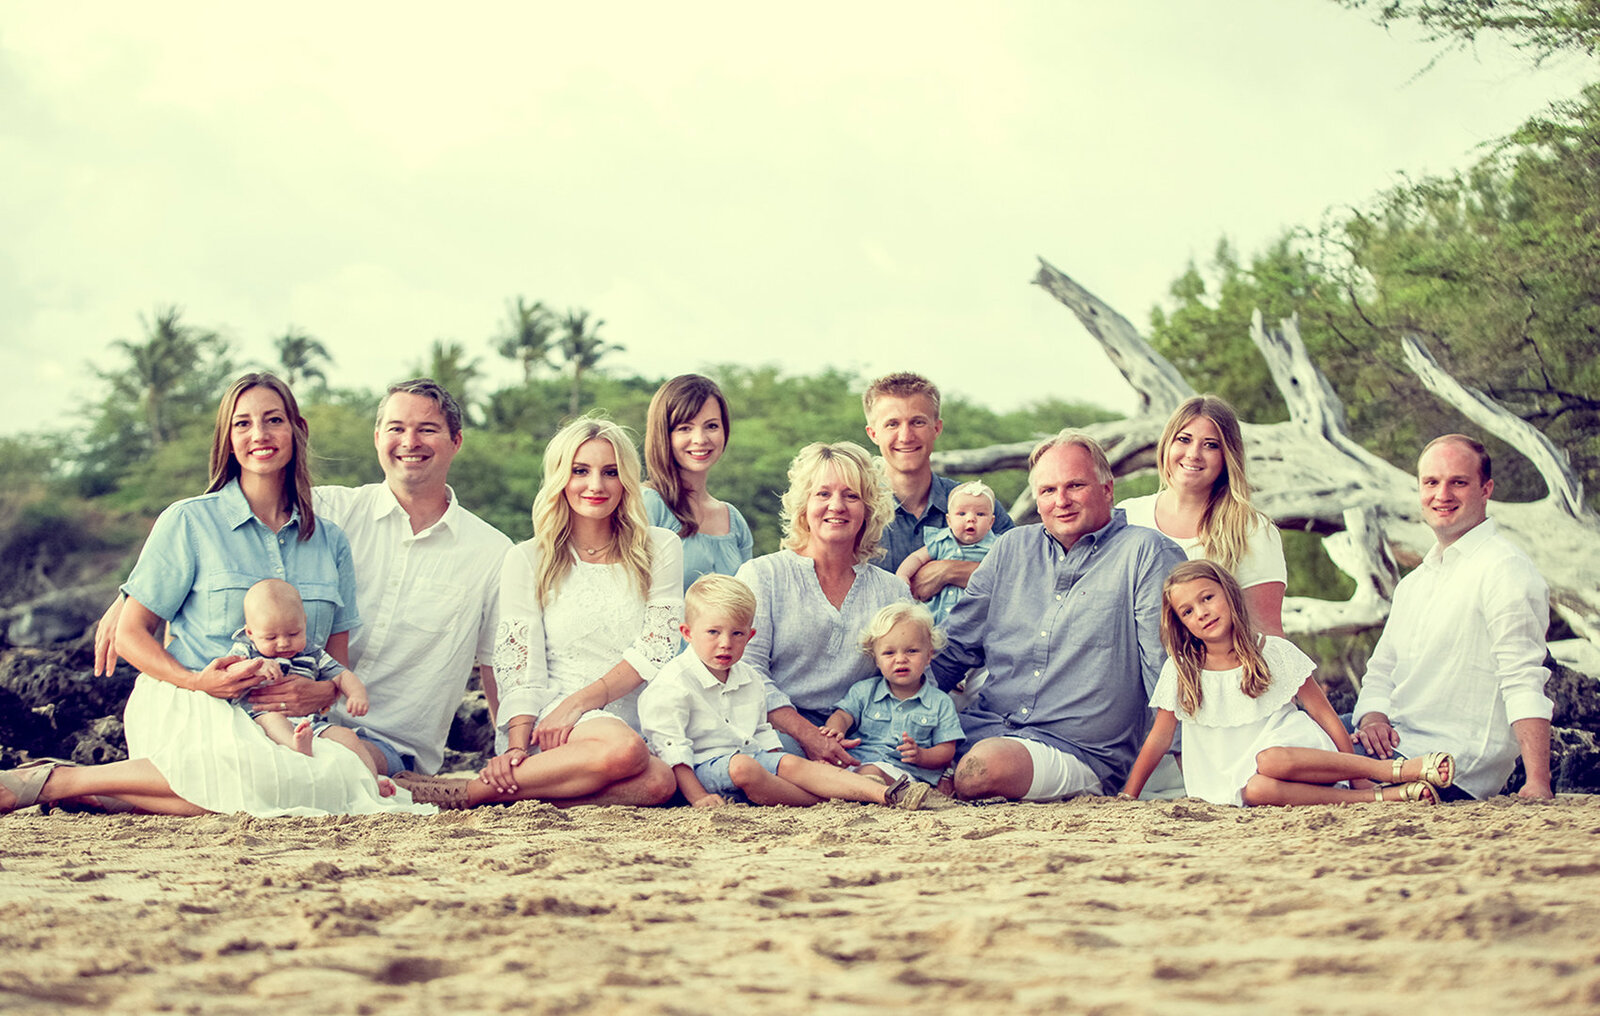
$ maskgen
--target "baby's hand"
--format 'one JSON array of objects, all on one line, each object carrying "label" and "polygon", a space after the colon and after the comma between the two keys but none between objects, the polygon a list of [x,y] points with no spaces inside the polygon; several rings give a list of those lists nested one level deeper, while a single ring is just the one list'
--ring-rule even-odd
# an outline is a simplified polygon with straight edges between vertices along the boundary
[{"label": "baby's hand", "polygon": [[369,702],[367,695],[364,691],[346,697],[345,709],[351,716],[363,716],[368,712]]},{"label": "baby's hand", "polygon": [[903,733],[901,743],[897,746],[902,762],[909,765],[919,765],[922,750],[911,737],[908,733]]},{"label": "baby's hand", "polygon": [[262,658],[262,664],[257,673],[260,678],[260,684],[270,684],[282,681],[284,677],[284,672],[279,662],[272,658]]},{"label": "baby's hand", "polygon": [[834,740],[840,740],[844,735],[835,729],[824,726],[817,729],[821,736]]},{"label": "baby's hand", "polygon": [[712,808],[719,807],[727,803],[725,799],[721,795],[713,794],[708,794],[695,801],[692,806],[695,808]]}]

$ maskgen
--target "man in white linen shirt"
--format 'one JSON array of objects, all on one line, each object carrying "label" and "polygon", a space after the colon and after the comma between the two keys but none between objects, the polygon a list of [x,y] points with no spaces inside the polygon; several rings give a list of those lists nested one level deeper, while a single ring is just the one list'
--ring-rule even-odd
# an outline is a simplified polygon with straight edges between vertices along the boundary
[{"label": "man in white linen shirt", "polygon": [[[313,489],[315,512],[343,529],[351,546],[362,625],[352,633],[348,664],[369,689],[370,709],[359,719],[345,712],[331,683],[298,678],[271,686],[270,695],[252,706],[293,716],[327,712],[334,721],[355,730],[381,773],[392,775],[407,768],[433,774],[441,764],[449,729],[476,661],[492,714],[496,705],[492,658],[501,563],[512,544],[508,538],[461,506],[447,482],[450,465],[462,442],[460,406],[443,387],[426,378],[392,384],[378,411],[373,440],[386,481],[358,487],[320,486]],[[109,612],[97,635],[97,673],[114,665],[114,614]]]},{"label": "man in white linen shirt", "polygon": [[1490,460],[1481,443],[1459,434],[1436,437],[1423,451],[1417,464],[1422,514],[1438,540],[1419,566],[1397,585],[1391,614],[1371,658],[1353,713],[1357,726],[1353,738],[1375,757],[1386,758],[1400,748],[1408,758],[1439,750],[1453,753],[1457,771],[1444,799],[1484,798],[1499,793],[1521,753],[1527,777],[1519,796],[1553,798],[1550,769],[1550,719],[1554,707],[1544,693],[1548,597],[1546,585],[1528,557],[1499,533],[1497,524],[1486,515],[1493,488]]}]

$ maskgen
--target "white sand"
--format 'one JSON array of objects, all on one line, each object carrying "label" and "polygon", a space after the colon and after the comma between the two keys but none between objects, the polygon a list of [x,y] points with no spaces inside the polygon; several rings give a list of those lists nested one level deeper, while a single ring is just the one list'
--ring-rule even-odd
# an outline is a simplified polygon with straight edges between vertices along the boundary
[{"label": "white sand", "polygon": [[0,1012],[659,1013],[714,1014],[886,1011],[929,1013],[1384,1013],[1595,1013],[1600,1002],[1600,798],[1572,796],[1547,804],[1509,799],[1437,809],[1409,806],[1239,810],[1193,802],[1137,803],[1099,800],[902,813],[838,802],[807,810],[731,807],[716,811],[520,806],[438,816],[259,820],[238,816],[179,819],[23,813],[0,818]]}]

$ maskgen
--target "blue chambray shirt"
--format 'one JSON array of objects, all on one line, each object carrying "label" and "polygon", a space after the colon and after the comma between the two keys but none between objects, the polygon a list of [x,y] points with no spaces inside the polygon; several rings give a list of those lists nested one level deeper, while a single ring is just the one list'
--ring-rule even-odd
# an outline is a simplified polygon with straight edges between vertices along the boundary
[{"label": "blue chambray shirt", "polygon": [[255,517],[236,481],[231,481],[219,491],[175,503],[160,515],[122,591],[170,623],[173,639],[166,649],[184,666],[196,671],[230,652],[232,634],[244,625],[242,604],[245,592],[258,580],[278,577],[297,587],[306,607],[308,645],[325,646],[330,635],[358,627],[355,575],[348,540],[337,526],[320,519],[310,540],[300,541],[298,512],[276,535]]},{"label": "blue chambray shirt", "polygon": [[857,682],[835,706],[856,718],[852,736],[861,738],[861,745],[849,751],[861,763],[882,761],[895,765],[930,783],[936,783],[943,770],[908,765],[901,761],[898,749],[903,733],[909,734],[920,747],[926,748],[952,741],[961,741],[964,735],[953,700],[926,677],[917,693],[903,700],[896,698],[883,678],[879,676]]},{"label": "blue chambray shirt", "polygon": [[[921,517],[914,517],[896,501],[894,515],[880,539],[880,545],[887,553],[871,562],[879,567],[890,572],[896,571],[905,558],[925,545],[925,530],[948,528],[947,513],[949,492],[964,481],[936,475],[932,478],[927,505]],[[1002,534],[1012,529],[1014,524],[1003,504],[996,500],[992,534]]]},{"label": "blue chambray shirt", "polygon": [[952,689],[973,666],[987,666],[990,676],[961,716],[969,744],[987,737],[1014,736],[1036,740],[1078,757],[1093,769],[1104,787],[1121,786],[1148,726],[1147,702],[1166,656],[1160,640],[1161,590],[1166,573],[1187,558],[1180,546],[1154,529],[1127,525],[1124,511],[1113,509],[1111,522],[1065,549],[1038,524],[1017,528],[1002,537],[972,575],[965,594],[952,610],[946,627],[949,643],[932,664],[940,687]]}]

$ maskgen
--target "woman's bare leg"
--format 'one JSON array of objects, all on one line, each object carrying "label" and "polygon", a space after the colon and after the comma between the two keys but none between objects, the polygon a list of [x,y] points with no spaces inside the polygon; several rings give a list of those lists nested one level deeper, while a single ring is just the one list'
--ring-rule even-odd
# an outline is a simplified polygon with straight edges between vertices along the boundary
[{"label": "woman's bare leg", "polygon": [[574,728],[567,742],[557,748],[528,756],[514,771],[519,790],[503,795],[478,778],[470,781],[469,806],[529,799],[562,800],[597,797],[602,791],[646,773],[651,757],[641,737],[622,721],[608,718],[587,721]]},{"label": "woman's bare leg", "polygon": [[[1251,806],[1268,805],[1290,806],[1295,805],[1351,803],[1374,803],[1374,790],[1349,789],[1312,783],[1279,780],[1259,773],[1250,779],[1243,789],[1242,798],[1244,803]],[[1382,801],[1387,802],[1399,802],[1404,800],[1405,787],[1401,785],[1384,786]]]},{"label": "woman's bare leg", "polygon": [[[1393,760],[1379,760],[1370,757],[1317,749],[1286,747],[1273,747],[1259,752],[1256,757],[1258,773],[1276,780],[1313,784],[1330,784],[1346,780],[1361,779],[1383,782],[1393,781]],[[1403,764],[1400,782],[1420,781],[1424,762],[1420,759],[1410,759]]]},{"label": "woman's bare leg", "polygon": [[59,766],[52,770],[39,794],[39,804],[95,797],[115,797],[144,812],[183,816],[205,814],[206,810],[177,796],[165,778],[149,759],[136,759],[87,767]]}]

